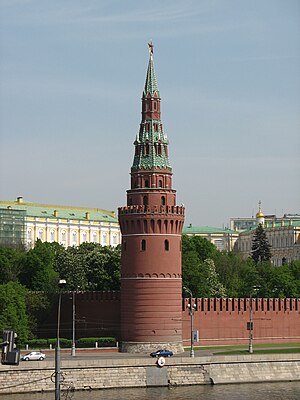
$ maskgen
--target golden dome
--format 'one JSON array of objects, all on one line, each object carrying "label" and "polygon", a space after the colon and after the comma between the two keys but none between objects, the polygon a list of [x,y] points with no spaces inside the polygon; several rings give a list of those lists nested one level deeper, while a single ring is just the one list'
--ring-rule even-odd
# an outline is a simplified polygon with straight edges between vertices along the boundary
[{"label": "golden dome", "polygon": [[259,210],[256,214],[256,219],[264,218],[264,215],[261,209],[261,201],[259,201]]},{"label": "golden dome", "polygon": [[258,219],[259,218],[264,218],[264,215],[260,209],[256,214],[256,218]]}]

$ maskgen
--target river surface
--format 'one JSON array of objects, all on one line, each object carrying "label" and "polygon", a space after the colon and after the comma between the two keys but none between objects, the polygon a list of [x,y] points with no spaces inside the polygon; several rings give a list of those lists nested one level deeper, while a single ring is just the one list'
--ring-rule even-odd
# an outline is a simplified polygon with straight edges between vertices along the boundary
[{"label": "river surface", "polygon": [[[85,392],[79,391],[71,393],[61,392],[61,400],[157,400],[300,400],[300,382],[282,382],[280,383],[231,384],[225,385],[204,385],[168,388],[163,387],[151,388],[123,389],[109,389]],[[50,393],[46,393],[14,395],[4,395],[0,396],[0,400],[54,400],[55,396],[54,392]]]}]

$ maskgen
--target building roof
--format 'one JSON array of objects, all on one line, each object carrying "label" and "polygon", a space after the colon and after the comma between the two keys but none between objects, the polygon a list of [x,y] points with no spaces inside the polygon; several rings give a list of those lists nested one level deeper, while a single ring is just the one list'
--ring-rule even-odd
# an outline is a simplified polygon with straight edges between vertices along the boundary
[{"label": "building roof", "polygon": [[4,209],[25,210],[27,216],[31,217],[46,218],[56,219],[79,220],[88,220],[102,222],[107,222],[118,223],[117,219],[114,212],[101,209],[93,208],[89,208],[69,206],[56,205],[40,204],[24,201],[22,197],[18,197],[17,200],[0,201],[0,209]]},{"label": "building roof", "polygon": [[195,226],[189,225],[188,227],[184,227],[182,233],[185,234],[233,234],[237,235],[239,234],[235,231],[225,228],[220,228],[205,226]]}]

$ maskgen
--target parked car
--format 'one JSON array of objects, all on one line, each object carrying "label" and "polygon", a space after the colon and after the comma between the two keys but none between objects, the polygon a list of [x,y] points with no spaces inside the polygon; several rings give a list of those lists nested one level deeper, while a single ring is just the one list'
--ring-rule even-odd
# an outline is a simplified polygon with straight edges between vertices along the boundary
[{"label": "parked car", "polygon": [[47,356],[43,353],[38,351],[33,351],[21,357],[21,360],[24,361],[32,361],[37,360],[41,361],[45,359],[46,357]]},{"label": "parked car", "polygon": [[161,357],[159,356],[165,357],[169,357],[173,356],[173,352],[169,350],[163,349],[162,349],[155,351],[150,354],[151,357]]}]

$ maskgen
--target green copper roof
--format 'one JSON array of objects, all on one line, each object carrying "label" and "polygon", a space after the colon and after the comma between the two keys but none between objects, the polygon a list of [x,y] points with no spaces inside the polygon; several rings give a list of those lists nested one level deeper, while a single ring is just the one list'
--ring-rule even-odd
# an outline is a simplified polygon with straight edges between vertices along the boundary
[{"label": "green copper roof", "polygon": [[188,227],[184,227],[182,233],[185,234],[232,234],[238,234],[237,232],[229,229],[223,228],[219,228],[204,226],[195,226],[189,225]]},{"label": "green copper roof", "polygon": [[[156,168],[172,170],[168,157],[168,146],[169,142],[167,136],[164,134],[162,124],[160,119],[153,119],[145,111],[146,119],[143,116],[139,132],[134,143],[136,150],[131,170],[134,171],[141,169],[149,169],[151,170]],[[148,43],[150,54],[146,79],[142,102],[144,104],[148,101],[149,97],[157,99],[156,101],[160,101],[160,96],[156,79],[153,60],[153,43]],[[156,118],[160,118],[160,112],[156,113]]]},{"label": "green copper roof", "polygon": [[150,51],[150,56],[149,60],[147,73],[145,85],[143,95],[143,97],[147,97],[148,93],[152,98],[154,95],[155,92],[156,94],[159,99],[160,95],[158,88],[154,67],[153,56],[152,51]]},{"label": "green copper roof", "polygon": [[45,218],[57,219],[78,220],[87,220],[87,213],[89,213],[89,219],[90,221],[118,223],[118,219],[114,217],[115,213],[113,212],[94,208],[72,207],[56,205],[50,205],[38,204],[25,201],[21,202],[15,201],[0,201],[0,210],[2,209],[25,210],[28,217]]},{"label": "green copper roof", "polygon": [[135,146],[139,146],[140,150],[138,154],[135,154],[132,168],[133,170],[140,169],[162,168],[171,170],[170,162],[168,158],[167,149],[169,142],[167,136],[164,134],[161,122],[160,120],[146,120],[141,123],[140,129],[139,133],[134,142]]}]

